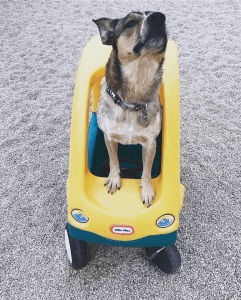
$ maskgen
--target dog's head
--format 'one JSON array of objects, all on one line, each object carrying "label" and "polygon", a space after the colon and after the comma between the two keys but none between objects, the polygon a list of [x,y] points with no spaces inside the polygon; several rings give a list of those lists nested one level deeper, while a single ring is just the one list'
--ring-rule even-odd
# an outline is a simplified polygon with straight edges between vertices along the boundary
[{"label": "dog's head", "polygon": [[156,54],[165,52],[167,41],[167,36],[165,22],[165,15],[159,12],[146,11],[144,12],[133,12],[121,19],[114,19],[102,18],[97,20],[93,20],[96,24],[98,26],[101,38],[103,44],[112,45],[118,52],[118,57],[123,60],[127,59],[131,60],[138,56],[148,53]]}]

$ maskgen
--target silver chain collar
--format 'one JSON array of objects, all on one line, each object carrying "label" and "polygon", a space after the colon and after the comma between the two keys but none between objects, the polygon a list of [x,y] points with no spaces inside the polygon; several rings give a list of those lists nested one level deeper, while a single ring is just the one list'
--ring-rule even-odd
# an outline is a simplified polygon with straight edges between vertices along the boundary
[{"label": "silver chain collar", "polygon": [[148,105],[151,101],[150,99],[144,104],[135,104],[129,103],[123,100],[116,94],[115,94],[109,86],[107,86],[106,91],[111,97],[113,99],[114,103],[125,109],[128,109],[133,111],[137,111],[142,110],[142,114],[138,119],[139,123],[146,127],[147,125],[148,127],[149,121],[147,115],[146,109]]},{"label": "silver chain collar", "polygon": [[111,97],[115,103],[125,109],[129,109],[134,111],[138,111],[141,110],[146,109],[148,105],[151,101],[150,99],[144,104],[135,104],[129,103],[123,100],[116,94],[115,94],[109,86],[107,86],[106,90],[107,92]]}]

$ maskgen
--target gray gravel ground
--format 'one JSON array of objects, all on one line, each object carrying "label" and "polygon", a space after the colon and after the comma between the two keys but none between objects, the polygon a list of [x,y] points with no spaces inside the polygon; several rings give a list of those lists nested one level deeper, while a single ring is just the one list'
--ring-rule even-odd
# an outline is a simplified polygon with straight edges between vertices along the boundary
[{"label": "gray gravel ground", "polygon": [[[241,197],[240,180],[240,137],[241,127],[240,104],[240,56],[240,0],[213,1],[164,1],[108,1],[52,0],[48,1],[0,0],[1,24],[0,49],[1,53],[0,94],[1,103],[0,122],[0,159],[1,269],[0,278],[1,282],[0,299],[160,299],[164,300],[185,299],[211,300],[216,299],[240,299],[240,220],[241,216],[240,201]],[[157,10],[166,14],[169,34],[178,44],[180,71],[181,115],[181,181],[186,187],[184,206],[181,215],[177,244],[182,256],[182,267],[176,274],[167,276],[149,265],[143,249],[112,247],[90,244],[89,249],[92,259],[86,268],[77,272],[70,267],[65,250],[64,235],[67,208],[66,199],[66,181],[68,174],[68,162],[72,100],[78,64],[84,46],[90,38],[98,33],[97,28],[91,20],[101,17],[122,17],[133,10]]]}]

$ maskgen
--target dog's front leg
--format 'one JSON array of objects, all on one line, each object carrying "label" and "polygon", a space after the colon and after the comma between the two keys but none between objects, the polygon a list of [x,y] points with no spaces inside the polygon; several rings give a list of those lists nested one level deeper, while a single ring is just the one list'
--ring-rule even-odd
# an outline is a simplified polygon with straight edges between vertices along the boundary
[{"label": "dog's front leg", "polygon": [[143,145],[142,151],[143,167],[143,171],[141,179],[142,194],[142,198],[143,204],[144,204],[148,207],[151,205],[154,199],[155,193],[151,183],[151,172],[154,158],[156,150],[156,140],[155,140]]},{"label": "dog's front leg", "polygon": [[120,171],[118,157],[118,143],[108,139],[106,135],[104,135],[105,139],[105,141],[109,156],[110,170],[110,172],[108,177],[106,180],[104,185],[107,185],[108,183],[108,194],[110,191],[112,195],[116,190],[118,188],[119,190],[121,186],[120,175]]}]

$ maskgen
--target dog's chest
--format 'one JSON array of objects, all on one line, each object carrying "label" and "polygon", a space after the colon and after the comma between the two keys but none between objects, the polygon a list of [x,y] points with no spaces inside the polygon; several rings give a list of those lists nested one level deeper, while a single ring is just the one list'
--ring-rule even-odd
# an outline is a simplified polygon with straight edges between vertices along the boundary
[{"label": "dog's chest", "polygon": [[114,111],[113,111],[112,115],[109,115],[105,120],[105,124],[102,125],[103,129],[103,131],[107,136],[109,140],[113,140],[119,143],[124,144],[138,144],[141,136],[139,129],[140,129],[136,121],[136,116],[132,113],[134,112],[125,111],[118,109]]},{"label": "dog's chest", "polygon": [[128,144],[143,144],[147,143],[151,139],[155,139],[158,135],[160,131],[161,127],[161,116],[160,109],[155,111],[155,114],[150,116],[150,123],[147,127],[143,127],[138,121],[138,119],[142,113],[141,111],[137,112],[126,110],[113,103],[110,101],[101,100],[98,106],[97,115],[98,124],[100,128],[106,135],[108,139],[125,145]]}]

